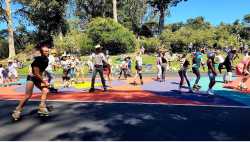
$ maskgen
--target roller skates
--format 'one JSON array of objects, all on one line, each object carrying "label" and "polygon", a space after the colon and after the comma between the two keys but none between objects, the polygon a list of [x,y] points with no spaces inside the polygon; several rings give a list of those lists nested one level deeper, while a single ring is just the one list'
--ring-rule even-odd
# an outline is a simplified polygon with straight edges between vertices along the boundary
[{"label": "roller skates", "polygon": [[21,111],[18,110],[14,110],[11,116],[12,116],[13,120],[16,121],[20,120],[21,116]]},{"label": "roller skates", "polygon": [[248,89],[246,85],[245,84],[241,82],[238,87],[240,89],[238,90],[245,91]]},{"label": "roller skates", "polygon": [[38,112],[39,116],[45,116],[45,117],[49,116],[49,111],[47,107],[45,106],[39,106]]},{"label": "roller skates", "polygon": [[197,92],[197,90],[198,92],[201,88],[202,87],[196,84],[194,85],[192,90]]}]

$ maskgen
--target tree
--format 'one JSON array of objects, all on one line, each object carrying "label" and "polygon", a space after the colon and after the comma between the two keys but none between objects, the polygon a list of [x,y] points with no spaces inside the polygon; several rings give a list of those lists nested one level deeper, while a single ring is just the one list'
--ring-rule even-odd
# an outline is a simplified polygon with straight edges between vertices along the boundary
[{"label": "tree", "polygon": [[118,12],[119,14],[118,19],[119,23],[120,23],[134,32],[134,33],[139,34],[140,30],[142,27],[143,18],[146,12],[147,8],[147,0],[124,0],[119,3],[119,8]]},{"label": "tree", "polygon": [[113,17],[116,22],[118,22],[117,13],[117,1],[116,0],[112,0],[113,8]]},{"label": "tree", "polygon": [[39,41],[44,40],[50,40],[52,43],[52,35],[63,35],[66,33],[68,26],[67,28],[67,23],[65,19],[66,5],[68,1],[69,0],[16,0],[23,6],[19,11],[22,16],[28,18],[28,19],[33,25],[37,27],[38,32],[37,39],[35,39]]},{"label": "tree", "polygon": [[246,23],[250,24],[250,14],[246,14],[248,15],[245,15],[243,21]]},{"label": "tree", "polygon": [[9,0],[5,0],[6,7],[5,11],[2,6],[3,2],[2,0],[1,1],[1,19],[6,21],[7,22],[8,30],[8,40],[9,54],[9,58],[13,58],[15,55],[14,39],[13,25],[11,24],[13,24],[11,12],[11,2],[13,1]]},{"label": "tree", "polygon": [[169,14],[169,7],[173,6],[177,6],[178,3],[182,1],[188,1],[186,0],[148,0],[148,3],[153,7],[155,12],[159,12],[160,16],[159,17],[159,33],[162,33],[163,27],[164,29],[165,17],[168,12]]}]

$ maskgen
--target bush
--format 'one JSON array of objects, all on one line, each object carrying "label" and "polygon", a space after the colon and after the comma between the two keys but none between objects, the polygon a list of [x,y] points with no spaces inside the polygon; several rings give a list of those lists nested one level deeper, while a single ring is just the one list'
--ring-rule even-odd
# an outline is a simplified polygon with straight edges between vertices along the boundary
[{"label": "bush", "polygon": [[157,38],[144,38],[140,41],[141,47],[142,45],[145,49],[145,52],[148,53],[153,53],[158,52],[156,51],[160,48],[161,44],[161,41]]},{"label": "bush", "polygon": [[106,49],[110,51],[110,54],[116,54],[129,52],[133,52],[135,49],[136,43],[136,39],[132,32],[127,29],[120,24],[116,22],[112,19],[108,18],[104,19],[105,18],[96,18],[92,20],[87,26],[86,32],[88,36],[92,39],[95,44],[99,44],[101,45]]},{"label": "bush", "polygon": [[54,45],[59,52],[61,53],[65,51],[70,53],[81,54],[86,54],[90,53],[93,47],[94,47],[93,44],[92,40],[84,33],[76,31],[71,31],[68,33],[63,37],[62,38],[59,36],[54,37]]}]

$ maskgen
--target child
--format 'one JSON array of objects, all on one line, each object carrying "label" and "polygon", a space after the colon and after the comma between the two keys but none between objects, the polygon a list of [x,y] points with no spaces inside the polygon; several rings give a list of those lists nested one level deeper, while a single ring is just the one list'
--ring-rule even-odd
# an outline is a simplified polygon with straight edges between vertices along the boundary
[{"label": "child", "polygon": [[214,95],[213,91],[212,90],[212,89],[216,82],[215,77],[216,79],[217,74],[215,68],[215,60],[214,62],[215,54],[213,52],[209,52],[208,55],[207,65],[208,67],[208,75],[210,80],[209,87],[208,91],[206,92],[210,95]]},{"label": "child", "polygon": [[187,83],[189,88],[189,92],[193,92],[189,81],[186,74],[189,66],[190,64],[188,60],[186,58],[186,54],[183,54],[182,58],[180,60],[181,68],[178,72],[179,75],[181,80],[180,81],[179,87],[179,91],[181,91],[181,88],[183,87],[184,77]]},{"label": "child", "polygon": [[11,82],[12,83],[16,82],[18,77],[18,74],[16,69],[17,67],[16,63],[15,63],[11,60],[9,60],[8,63],[8,69],[9,73],[8,71],[8,76]]}]

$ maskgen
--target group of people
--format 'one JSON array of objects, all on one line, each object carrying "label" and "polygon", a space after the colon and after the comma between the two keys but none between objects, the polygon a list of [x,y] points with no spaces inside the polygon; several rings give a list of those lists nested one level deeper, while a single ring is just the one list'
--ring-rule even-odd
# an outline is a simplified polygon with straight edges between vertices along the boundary
[{"label": "group of people", "polygon": [[[35,86],[40,89],[42,93],[41,100],[38,111],[42,115],[48,115],[49,113],[48,109],[45,102],[48,94],[53,83],[53,66],[57,67],[59,66],[63,68],[63,74],[62,78],[64,82],[64,86],[67,87],[72,79],[73,78],[78,78],[77,75],[79,68],[82,68],[80,61],[77,57],[68,57],[67,55],[63,55],[61,61],[57,61],[53,57],[53,55],[49,55],[49,44],[43,43],[37,45],[40,50],[41,56],[35,57],[30,67],[30,71],[27,77],[26,90],[26,94],[24,98],[20,100],[19,104],[13,112],[12,116],[16,121],[20,118],[23,108],[25,104],[29,99],[32,95],[32,91]],[[233,69],[232,62],[237,56],[236,49],[232,48],[227,54],[226,58],[224,59],[220,52],[212,51],[206,52],[202,49],[198,49],[197,51],[192,54],[192,62],[190,62],[186,54],[183,54],[181,58],[179,59],[180,63],[180,69],[178,73],[180,77],[179,89],[181,90],[183,88],[184,80],[186,80],[190,92],[197,90],[199,90],[200,86],[199,84],[200,78],[200,68],[205,67],[205,63],[208,69],[208,76],[210,80],[209,87],[207,94],[214,95],[212,89],[216,82],[217,70],[221,71],[222,69],[226,69],[226,71],[224,79],[225,83],[232,81],[232,71]],[[102,51],[102,47],[98,44],[95,48],[95,52],[90,57],[88,64],[90,64],[94,67],[91,67],[92,72],[91,85],[89,92],[95,92],[95,82],[97,74],[99,73],[103,88],[105,92],[112,84],[112,62],[108,54],[105,55]],[[156,62],[157,72],[157,80],[165,83],[166,67],[168,62],[165,55],[165,51],[160,53],[158,53]],[[136,72],[134,78],[133,83],[137,85],[137,79],[140,78],[140,84],[144,85],[142,73],[143,65],[142,52],[138,52],[134,58],[135,64],[135,68]],[[125,79],[128,77],[132,77],[131,73],[132,67],[132,60],[130,56],[126,56],[120,65],[120,73],[118,79],[120,79],[123,73]],[[192,87],[187,76],[187,72],[190,67],[196,77],[195,83]],[[244,63],[242,74],[245,76],[249,76],[249,69],[250,61],[248,57],[248,61]],[[207,59],[206,63],[202,60],[204,55],[207,55]],[[48,81],[44,80],[43,75],[47,73]],[[105,83],[109,80],[109,86]],[[242,81],[244,84],[245,79]]]},{"label": "group of people", "polygon": [[[223,69],[226,69],[225,73],[223,77],[224,83],[228,83],[232,82],[232,77],[233,73],[232,73],[234,69],[239,70],[239,75],[243,75],[244,76],[241,83],[241,88],[246,88],[246,85],[244,84],[249,77],[249,73],[250,63],[249,53],[245,56],[241,67],[235,66],[237,67],[233,67],[233,61],[237,58],[239,58],[236,48],[232,48],[225,54],[227,54],[225,58],[222,56],[221,51],[210,51],[206,52],[207,56],[207,61],[205,62],[203,61],[203,57],[205,53],[205,51],[201,49],[199,49],[195,52],[193,52],[192,57],[192,71],[196,77],[195,83],[192,87],[187,76],[187,71],[189,67],[191,64],[187,57],[186,56],[188,55],[184,54],[180,59],[180,63],[181,67],[179,71],[178,71],[180,78],[179,88],[180,92],[183,85],[184,80],[186,80],[190,92],[193,92],[194,90],[198,90],[202,87],[199,85],[200,77],[200,67],[203,67],[204,70],[206,64],[208,71],[208,76],[210,80],[210,81],[207,92],[210,95],[214,95],[214,93],[212,89],[216,82],[217,70],[218,70],[221,74]],[[240,68],[242,69],[237,69]]]},{"label": "group of people", "polygon": [[14,82],[15,84],[18,78],[18,74],[17,69],[19,66],[17,65],[19,65],[17,61],[18,60],[8,60],[8,64],[9,65],[5,66],[2,64],[0,64],[0,85],[3,86],[8,86],[13,84]]}]

